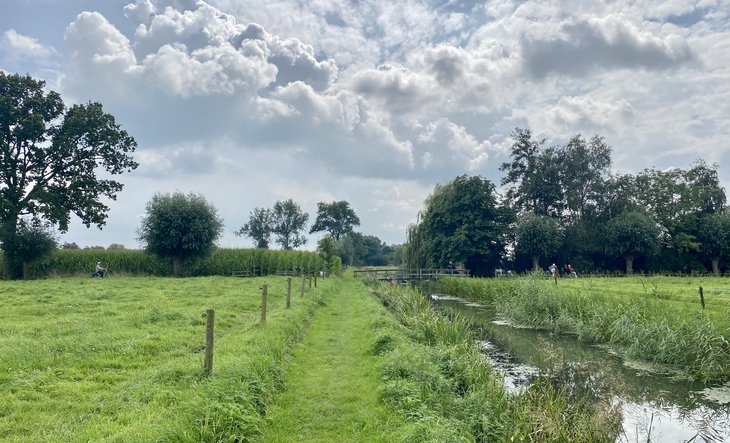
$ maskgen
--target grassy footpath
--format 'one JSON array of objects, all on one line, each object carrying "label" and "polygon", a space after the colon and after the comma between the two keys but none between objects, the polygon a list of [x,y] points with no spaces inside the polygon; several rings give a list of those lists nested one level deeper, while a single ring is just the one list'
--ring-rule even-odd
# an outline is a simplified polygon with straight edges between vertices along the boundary
[{"label": "grassy footpath", "polygon": [[370,295],[363,284],[349,277],[342,279],[337,287],[323,293],[325,306],[319,310],[304,340],[293,353],[287,372],[287,389],[276,397],[274,403],[267,411],[267,426],[263,440],[267,442],[314,441],[382,442],[397,441],[396,434],[404,424],[402,418],[378,401],[378,393],[382,380],[379,367],[379,358],[371,352],[376,338],[376,325],[382,322],[384,308]]}]

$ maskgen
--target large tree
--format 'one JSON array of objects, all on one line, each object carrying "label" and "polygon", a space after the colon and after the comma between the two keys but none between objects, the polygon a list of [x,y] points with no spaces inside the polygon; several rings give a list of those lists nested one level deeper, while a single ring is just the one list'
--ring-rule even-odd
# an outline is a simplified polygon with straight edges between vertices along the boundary
[{"label": "large tree", "polygon": [[12,75],[0,72],[0,240],[3,244],[5,271],[12,278],[22,277],[22,260],[14,246],[20,219],[25,216],[38,220],[42,219],[64,232],[68,230],[71,212],[75,214],[87,227],[93,224],[101,227],[105,224],[109,208],[102,201],[103,197],[114,200],[124,186],[119,182],[108,178],[136,168],[132,155],[137,146],[135,140],[119,127],[113,116],[104,112],[100,103],[74,105],[67,110],[58,92],[44,92],[44,83],[28,76]]},{"label": "large tree", "polygon": [[360,226],[360,221],[356,214],[347,201],[336,201],[331,203],[319,202],[316,220],[310,230],[310,233],[326,231],[338,242],[342,236],[352,232],[354,226]]},{"label": "large tree", "polygon": [[498,266],[504,252],[507,228],[513,217],[511,211],[498,205],[493,183],[481,177],[461,175],[445,185],[437,185],[433,192],[426,201],[426,208],[421,222],[416,228],[418,232],[408,237],[418,240],[425,251],[431,266],[446,267],[450,261],[462,262],[476,275],[488,275]]},{"label": "large tree", "polygon": [[270,209],[260,208],[254,208],[249,217],[249,221],[240,228],[235,234],[241,236],[246,236],[254,240],[257,248],[268,249],[272,232],[273,232],[273,213]]},{"label": "large tree", "polygon": [[284,201],[277,201],[274,206],[272,213],[273,225],[273,233],[276,234],[276,240],[285,250],[289,250],[305,244],[307,240],[302,233],[305,229],[309,216],[307,213],[303,212],[300,206],[291,199]]},{"label": "large tree", "polygon": [[188,258],[203,256],[210,254],[215,246],[215,241],[222,235],[223,224],[214,206],[205,200],[203,196],[194,193],[186,194],[178,192],[171,194],[156,193],[146,205],[146,213],[138,230],[139,240],[146,245],[144,250],[164,258],[171,258],[173,263],[173,277],[180,277],[182,264]]},{"label": "large tree", "polygon": [[620,215],[609,222],[605,228],[605,249],[610,256],[624,258],[627,274],[633,274],[633,261],[638,256],[649,256],[659,251],[660,239],[660,229],[656,221],[646,214],[639,212],[628,212]]},{"label": "large tree", "polygon": [[703,255],[711,261],[712,271],[715,275],[720,275],[720,269],[719,265],[720,259],[730,257],[730,212],[724,212],[710,215],[704,218],[700,224],[700,228],[698,232],[698,239],[701,245],[700,250]]},{"label": "large tree", "polygon": [[607,145],[602,137],[596,135],[587,143],[579,133],[570,139],[567,145],[560,150],[561,179],[565,203],[566,217],[571,220],[582,219],[590,214],[594,213],[610,171],[611,161],[611,147]]},{"label": "large tree", "polygon": [[660,171],[653,169],[647,169],[638,174],[635,180],[635,197],[639,206],[645,208],[663,226],[663,244],[668,248],[692,251],[699,249],[699,244],[695,238],[699,220],[702,216],[722,211],[726,202],[725,190],[720,186],[716,165],[709,165],[699,159],[687,170],[676,168]]},{"label": "large tree", "polygon": [[532,214],[523,219],[517,224],[515,238],[515,250],[530,257],[532,262],[532,268],[536,270],[540,269],[539,259],[547,257],[555,254],[561,243],[562,237],[556,221],[548,217]]}]

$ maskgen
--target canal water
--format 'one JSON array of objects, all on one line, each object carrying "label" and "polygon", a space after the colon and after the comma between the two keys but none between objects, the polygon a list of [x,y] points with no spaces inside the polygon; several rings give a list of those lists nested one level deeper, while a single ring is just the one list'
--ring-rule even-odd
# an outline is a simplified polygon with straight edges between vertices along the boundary
[{"label": "canal water", "polygon": [[523,389],[541,373],[549,373],[559,382],[576,389],[590,390],[592,395],[604,396],[621,407],[623,419],[623,432],[618,442],[730,442],[730,383],[722,385],[707,385],[660,373],[649,364],[627,361],[604,348],[581,343],[574,336],[554,334],[538,330],[519,327],[493,318],[493,314],[479,304],[448,295],[434,294],[430,297],[435,307],[452,310],[469,319],[478,331],[479,344],[494,368],[503,373],[505,386],[512,391]]}]

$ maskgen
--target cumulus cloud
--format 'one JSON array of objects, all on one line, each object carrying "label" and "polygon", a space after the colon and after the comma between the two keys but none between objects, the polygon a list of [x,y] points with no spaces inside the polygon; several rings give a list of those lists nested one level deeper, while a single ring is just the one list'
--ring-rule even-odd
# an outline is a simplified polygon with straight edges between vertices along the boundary
[{"label": "cumulus cloud", "polygon": [[36,39],[26,36],[20,34],[13,29],[6,30],[0,39],[0,48],[4,54],[4,58],[14,61],[26,59],[43,59],[56,54],[55,50],[43,45]]},{"label": "cumulus cloud", "polygon": [[694,61],[696,57],[685,40],[678,35],[672,34],[664,38],[642,31],[627,23],[620,17],[611,17],[606,19],[582,19],[565,23],[560,30],[561,35],[551,38],[532,38],[526,35],[521,42],[525,70],[533,77],[542,78],[553,73],[575,76],[583,76],[596,69],[639,68],[650,70],[663,70],[679,67]]}]

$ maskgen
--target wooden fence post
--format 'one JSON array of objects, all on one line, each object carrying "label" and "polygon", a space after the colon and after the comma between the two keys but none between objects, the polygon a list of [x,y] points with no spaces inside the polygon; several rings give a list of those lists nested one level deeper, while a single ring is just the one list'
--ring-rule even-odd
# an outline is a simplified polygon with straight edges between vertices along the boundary
[{"label": "wooden fence post", "polygon": [[312,276],[310,275],[308,277],[308,281],[309,287],[311,290],[312,286]]},{"label": "wooden fence post", "polygon": [[315,273],[314,280],[314,287],[317,288],[317,276]]},{"label": "wooden fence post", "polygon": [[705,303],[703,291],[703,289],[700,285],[699,289],[700,299],[701,306],[704,311],[705,308]]},{"label": "wooden fence post", "polygon": [[289,309],[291,305],[291,291],[292,281],[291,277],[288,277],[287,288],[286,308]]},{"label": "wooden fence post", "polygon": [[301,288],[301,294],[302,298],[304,296],[305,284],[305,275],[306,274],[302,273]]},{"label": "wooden fence post", "polygon": [[261,298],[261,323],[264,324],[266,323],[267,300],[267,286],[268,285],[264,284],[261,289],[262,289]]},{"label": "wooden fence post", "polygon": [[213,361],[214,339],[214,321],[215,313],[214,309],[208,309],[206,312],[206,341],[205,350],[204,369],[204,373],[207,377],[212,373]]}]

